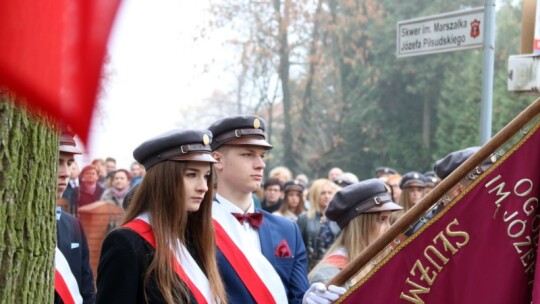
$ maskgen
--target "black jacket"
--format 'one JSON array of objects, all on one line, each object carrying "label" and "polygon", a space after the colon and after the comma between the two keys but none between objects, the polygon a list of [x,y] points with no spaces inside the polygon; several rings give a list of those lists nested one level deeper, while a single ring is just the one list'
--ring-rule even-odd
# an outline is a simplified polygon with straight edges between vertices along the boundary
[{"label": "black jacket", "polygon": [[[65,257],[78,284],[79,290],[83,299],[83,304],[93,304],[95,301],[95,291],[92,271],[89,262],[89,252],[87,240],[80,221],[76,218],[62,211],[60,217],[57,221],[57,246]],[[54,303],[64,303],[56,293]]]},{"label": "black jacket", "polygon": [[[146,272],[152,260],[155,249],[134,231],[127,228],[119,228],[109,233],[106,238],[103,244],[98,268],[97,283],[97,290],[96,303],[123,303],[166,303],[157,286],[155,277],[150,277],[146,290],[148,301],[145,300],[144,287],[144,281]],[[192,295],[190,295],[190,303],[197,303]],[[182,304],[187,301],[181,301]]]}]

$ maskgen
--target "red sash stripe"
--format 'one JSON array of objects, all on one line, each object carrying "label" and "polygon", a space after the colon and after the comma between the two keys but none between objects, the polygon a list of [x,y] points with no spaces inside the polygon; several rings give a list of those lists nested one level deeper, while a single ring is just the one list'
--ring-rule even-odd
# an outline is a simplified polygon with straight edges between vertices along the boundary
[{"label": "red sash stripe", "polygon": [[234,243],[227,234],[219,223],[215,220],[213,220],[214,226],[216,233],[216,242],[218,247],[222,252],[233,267],[238,275],[257,303],[275,303],[275,299],[259,276],[257,274],[244,254]]},{"label": "red sash stripe", "polygon": [[54,286],[55,290],[65,304],[75,304],[73,297],[62,276],[58,270],[55,270],[55,282]]},{"label": "red sash stripe", "polygon": [[[133,230],[136,232],[151,245],[155,249],[156,244],[153,232],[152,226],[140,219],[136,219],[122,226]],[[171,252],[172,261],[174,270],[181,280],[186,283],[188,287],[193,294],[198,304],[199,303],[208,303],[206,299],[186,274],[182,267],[174,256],[175,255]]]}]

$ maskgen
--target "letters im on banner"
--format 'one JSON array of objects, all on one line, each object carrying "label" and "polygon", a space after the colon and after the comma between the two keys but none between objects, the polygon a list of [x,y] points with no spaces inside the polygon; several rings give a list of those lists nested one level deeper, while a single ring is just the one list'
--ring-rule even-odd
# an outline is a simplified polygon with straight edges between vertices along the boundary
[{"label": "letters im on banner", "polygon": [[399,246],[363,279],[350,289],[337,303],[530,303],[534,277],[540,220],[538,205],[540,174],[540,122],[536,122],[525,136],[482,174],[476,178],[450,202],[436,217],[410,238]]}]

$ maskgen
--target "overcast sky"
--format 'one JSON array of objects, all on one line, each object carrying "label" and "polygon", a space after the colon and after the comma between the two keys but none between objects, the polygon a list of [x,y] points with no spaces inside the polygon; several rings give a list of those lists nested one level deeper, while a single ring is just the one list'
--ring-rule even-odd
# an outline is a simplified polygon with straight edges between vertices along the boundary
[{"label": "overcast sky", "polygon": [[[219,85],[215,75],[201,73],[203,64],[209,62],[218,55],[219,42],[209,41],[194,43],[193,39],[207,20],[205,9],[207,1],[158,0],[150,1],[124,0],[116,19],[116,23],[109,41],[109,51],[110,57],[107,69],[107,78],[103,95],[100,99],[98,109],[94,115],[87,154],[81,160],[84,166],[94,158],[116,157],[119,168],[127,168],[133,160],[132,151],[140,143],[149,138],[174,128],[183,104],[190,103],[197,103],[209,95],[214,87]],[[192,126],[197,129],[205,126]]]}]

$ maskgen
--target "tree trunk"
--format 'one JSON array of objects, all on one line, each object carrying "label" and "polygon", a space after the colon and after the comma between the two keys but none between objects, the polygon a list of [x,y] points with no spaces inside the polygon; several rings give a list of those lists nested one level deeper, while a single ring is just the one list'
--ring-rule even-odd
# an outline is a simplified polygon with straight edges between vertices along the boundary
[{"label": "tree trunk", "polygon": [[291,118],[292,100],[289,83],[289,67],[290,69],[288,36],[289,16],[290,0],[285,1],[283,9],[283,17],[282,17],[280,0],[274,0],[274,7],[279,26],[279,75],[281,82],[283,98],[283,104],[284,126],[283,135],[282,139],[284,148],[284,165],[289,168],[293,172],[297,172],[297,167],[293,145],[294,145]]},{"label": "tree trunk", "polygon": [[54,294],[54,252],[56,237],[55,215],[56,179],[56,171],[58,159],[58,134],[52,130],[47,122],[38,122],[23,109],[14,106],[12,97],[5,92],[0,91],[0,254],[0,303],[52,303]]}]

